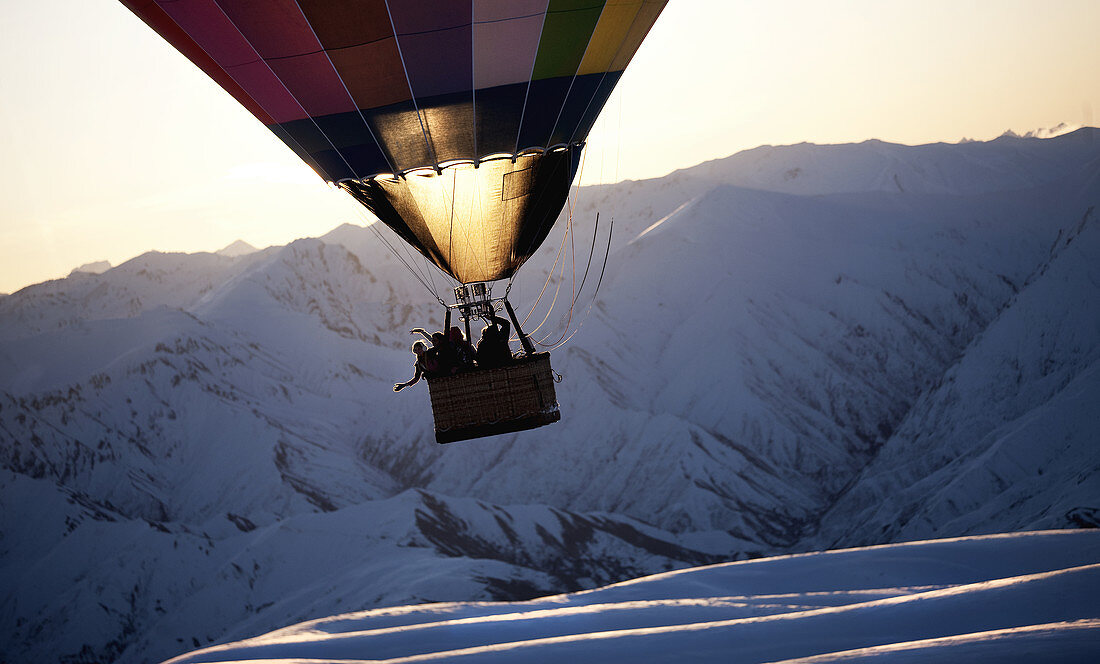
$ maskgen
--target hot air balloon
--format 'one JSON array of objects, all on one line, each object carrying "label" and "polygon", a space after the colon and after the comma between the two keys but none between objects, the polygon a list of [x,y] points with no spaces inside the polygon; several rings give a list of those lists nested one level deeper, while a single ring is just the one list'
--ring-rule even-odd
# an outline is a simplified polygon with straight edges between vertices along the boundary
[{"label": "hot air balloon", "polygon": [[505,298],[492,298],[491,283],[512,277],[549,234],[568,197],[586,137],[621,75],[666,4],[664,0],[123,0],[123,4],[225,89],[326,180],[345,190],[431,263],[458,281],[454,308],[466,323],[505,308],[524,347],[524,359],[490,377],[478,372],[428,380],[439,443],[530,428],[559,420],[548,353],[536,353]]}]

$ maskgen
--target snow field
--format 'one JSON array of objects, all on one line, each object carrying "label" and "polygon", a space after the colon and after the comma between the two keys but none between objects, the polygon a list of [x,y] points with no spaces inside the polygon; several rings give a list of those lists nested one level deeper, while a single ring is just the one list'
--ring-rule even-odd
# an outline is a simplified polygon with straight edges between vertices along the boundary
[{"label": "snow field", "polygon": [[722,564],[664,573],[589,591],[518,603],[452,603],[382,609],[312,621],[240,642],[208,648],[171,660],[171,664],[256,661],[361,662],[725,662],[936,661],[936,657],[959,661],[1089,661],[1100,654],[1100,531],[1047,531],[880,546]]}]

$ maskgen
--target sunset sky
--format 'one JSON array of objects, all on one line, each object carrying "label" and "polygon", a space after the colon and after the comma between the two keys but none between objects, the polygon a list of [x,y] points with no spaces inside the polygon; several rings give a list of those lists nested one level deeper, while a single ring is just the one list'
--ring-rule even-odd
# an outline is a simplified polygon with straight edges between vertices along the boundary
[{"label": "sunset sky", "polygon": [[[647,178],[763,144],[856,142],[872,138],[908,144],[994,138],[1009,129],[1021,133],[1060,124],[1096,126],[1100,104],[1100,3],[1096,0],[896,0],[672,0],[631,65],[590,138],[583,183]],[[0,1],[0,293],[63,275],[82,263],[105,259],[116,265],[147,250],[192,252],[218,249],[240,238],[258,247],[319,235],[344,222],[363,224],[370,218],[342,193],[330,188],[262,125],[189,62],[115,0]]]}]

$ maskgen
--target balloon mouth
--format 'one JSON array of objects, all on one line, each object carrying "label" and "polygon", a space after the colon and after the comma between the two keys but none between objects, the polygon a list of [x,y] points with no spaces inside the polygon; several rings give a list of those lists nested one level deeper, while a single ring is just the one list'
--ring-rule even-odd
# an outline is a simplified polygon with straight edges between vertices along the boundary
[{"label": "balloon mouth", "polygon": [[562,143],[544,147],[529,147],[514,153],[504,152],[487,154],[476,159],[470,158],[449,160],[435,165],[428,165],[405,169],[396,173],[386,172],[377,173],[360,178],[343,178],[335,181],[326,179],[330,184],[338,186],[352,182],[365,183],[378,180],[391,180],[413,176],[429,177],[441,174],[445,171],[452,168],[471,165],[478,169],[481,165],[508,159],[514,164],[521,158],[537,155],[558,154],[563,154],[567,152],[575,152],[578,156],[587,143],[581,141],[570,143]]},{"label": "balloon mouth", "polygon": [[390,174],[359,180],[342,180],[337,184],[434,265],[460,283],[490,282],[508,278],[528,259],[549,233],[565,203],[579,166],[581,144],[554,149],[534,151],[478,160],[458,160],[444,167],[415,169],[399,176]]}]

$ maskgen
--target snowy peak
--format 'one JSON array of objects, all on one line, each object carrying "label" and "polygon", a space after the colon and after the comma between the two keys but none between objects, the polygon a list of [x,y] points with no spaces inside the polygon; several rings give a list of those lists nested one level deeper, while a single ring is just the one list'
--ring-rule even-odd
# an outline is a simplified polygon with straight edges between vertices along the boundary
[{"label": "snowy peak", "polygon": [[874,191],[904,193],[973,194],[1035,187],[1070,176],[1084,163],[1100,157],[1100,140],[1096,140],[1097,128],[1085,127],[1049,138],[1005,136],[990,142],[969,142],[953,145],[944,143],[912,146],[870,141],[859,144],[835,145],[803,144],[777,147],[764,146],[678,172],[723,183],[787,193],[810,195]]},{"label": "snowy peak", "polygon": [[71,271],[69,277],[79,273],[90,274],[100,274],[112,268],[110,261],[102,260],[99,261],[87,263],[75,268]]},{"label": "snowy peak", "polygon": [[134,318],[145,312],[161,307],[184,309],[193,304],[204,294],[246,266],[247,257],[236,259],[205,253],[192,254],[148,252],[100,274],[77,273],[69,277],[30,286],[0,301],[0,339],[11,336],[26,336],[54,331],[79,324],[83,321],[116,318]]},{"label": "snowy peak", "polygon": [[[397,320],[407,321],[415,310],[428,317],[431,307],[415,307],[416,299],[407,286],[375,275],[376,269],[384,275],[389,273],[385,260],[376,260],[371,268],[366,267],[360,257],[343,245],[315,239],[301,239],[283,247],[273,248],[257,253],[249,265],[205,294],[189,310],[202,318],[237,328],[252,328],[251,321],[264,319],[279,322],[260,331],[260,338],[287,348],[301,341],[309,326],[318,324],[326,331],[348,340],[389,346],[395,342],[382,338],[390,333]],[[345,236],[350,245],[357,246],[368,240],[364,229],[349,226]]]},{"label": "snowy peak", "polygon": [[1070,125],[1064,122],[1062,122],[1052,127],[1034,129],[1023,134],[1022,136],[1011,130],[1006,130],[1002,136],[1014,138],[1034,138],[1045,139],[1052,138],[1066,134],[1075,132],[1083,128],[1081,125]]},{"label": "snowy peak", "polygon": [[231,257],[237,257],[247,255],[258,251],[255,247],[242,240],[237,240],[229,245],[219,250],[215,253],[222,256]]}]

